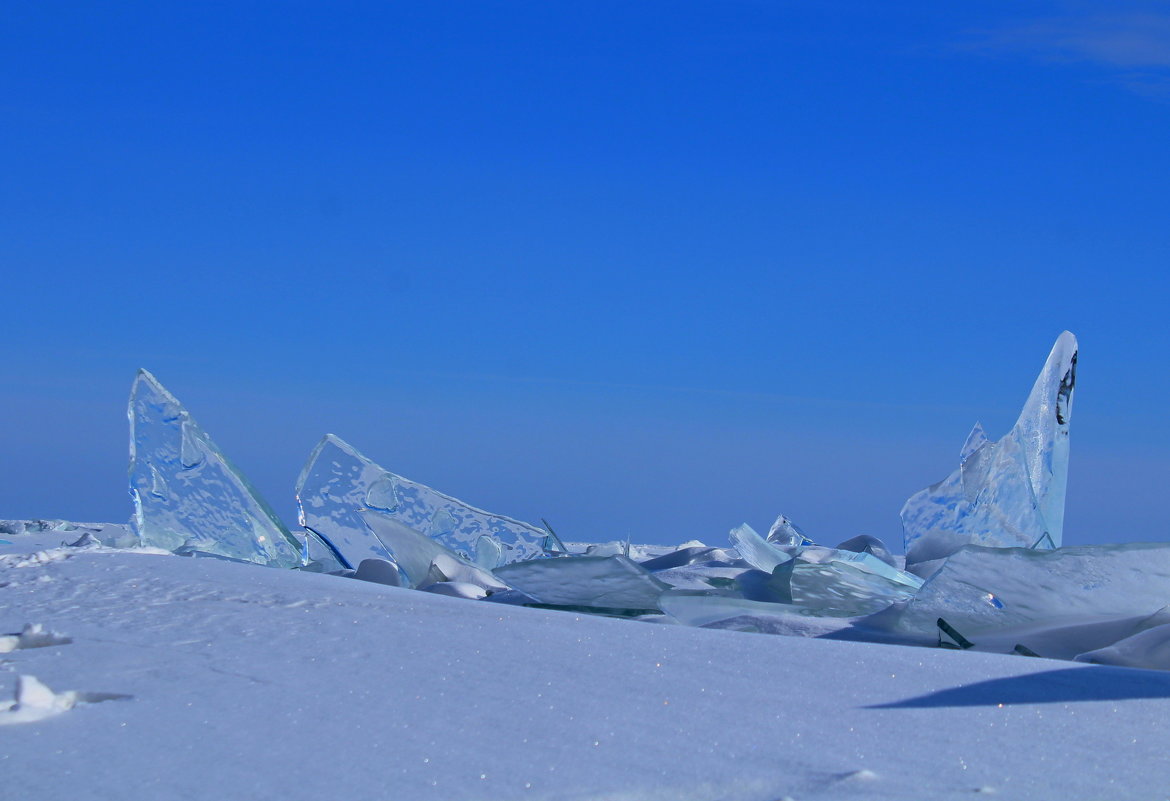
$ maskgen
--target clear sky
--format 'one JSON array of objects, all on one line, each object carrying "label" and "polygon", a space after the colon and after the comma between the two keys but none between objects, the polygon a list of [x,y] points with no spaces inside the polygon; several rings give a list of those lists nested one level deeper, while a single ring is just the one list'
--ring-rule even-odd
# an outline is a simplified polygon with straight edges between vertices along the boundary
[{"label": "clear sky", "polygon": [[1170,279],[1170,8],[1164,3],[991,2],[974,4],[839,2],[107,2],[7,1],[0,20],[0,517],[127,518],[125,401],[136,368],[148,367],[172,390],[290,523],[295,475],[321,434],[333,431],[388,468],[496,512],[549,521],[566,540],[722,541],[740,521],[764,530],[781,511],[826,544],[868,532],[900,548],[899,509],[906,496],[951,472],[969,427],[980,419],[993,438],[1009,429],[1056,335],[1069,328],[1082,342],[1065,543],[1170,539],[1162,508],[1170,475],[1166,311]]}]

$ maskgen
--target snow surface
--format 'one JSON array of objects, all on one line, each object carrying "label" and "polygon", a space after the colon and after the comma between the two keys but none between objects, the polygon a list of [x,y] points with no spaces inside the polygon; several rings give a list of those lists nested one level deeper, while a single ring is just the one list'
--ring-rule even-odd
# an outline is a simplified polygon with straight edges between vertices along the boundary
[{"label": "snow surface", "polygon": [[54,531],[10,537],[0,554],[0,633],[17,635],[0,660],[0,716],[17,714],[0,725],[0,799],[308,799],[683,801],[810,799],[959,799],[982,793],[1013,799],[1164,799],[1170,786],[1165,721],[1170,714],[1170,673],[958,651],[688,628],[478,602],[329,576],[206,559],[92,547],[60,547],[73,533]]}]

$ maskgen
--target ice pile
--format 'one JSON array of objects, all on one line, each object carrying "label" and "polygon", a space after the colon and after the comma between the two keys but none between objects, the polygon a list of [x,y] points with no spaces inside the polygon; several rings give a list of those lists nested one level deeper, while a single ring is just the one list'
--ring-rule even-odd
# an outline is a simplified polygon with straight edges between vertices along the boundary
[{"label": "ice pile", "polygon": [[[334,435],[326,435],[313,450],[296,484],[300,532],[291,532],[172,394],[145,370],[137,375],[130,398],[132,527],[134,545],[276,567],[310,570],[459,597],[687,625],[964,648],[1170,669],[1170,543],[1061,548],[1077,343],[1067,331],[1056,342],[1015,425],[1000,441],[990,441],[978,423],[961,450],[959,468],[946,479],[912,496],[902,510],[906,557],[897,557],[878,539],[861,534],[832,547],[820,546],[782,514],[764,536],[745,523],[733,528],[723,548],[692,542],[673,548],[616,542],[588,545],[561,542],[552,530],[487,512],[383,468]],[[107,546],[128,544],[99,534]]]}]

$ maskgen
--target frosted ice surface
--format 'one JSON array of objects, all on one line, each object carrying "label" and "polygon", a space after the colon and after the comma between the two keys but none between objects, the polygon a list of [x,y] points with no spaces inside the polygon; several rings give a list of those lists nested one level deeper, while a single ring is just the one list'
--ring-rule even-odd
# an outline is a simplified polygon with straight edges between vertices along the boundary
[{"label": "frosted ice surface", "polygon": [[1050,625],[1153,614],[1166,605],[1170,594],[1170,543],[1135,543],[1131,544],[1067,547],[1052,551],[1018,548],[992,548],[968,545],[951,556],[923,586],[898,617],[896,628],[908,633],[933,635],[940,616],[971,640],[983,632],[1042,623]]},{"label": "frosted ice surface", "polygon": [[289,569],[301,565],[301,543],[287,530],[269,506],[201,428],[187,410],[148,371],[140,370],[133,384],[128,410],[130,425],[130,489],[134,504],[133,527],[139,544],[175,551],[179,548]]},{"label": "frosted ice surface", "polygon": [[944,480],[910,497],[901,511],[908,565],[943,558],[967,544],[1001,547],[1057,548],[1061,546],[1069,450],[1069,430],[1076,370],[1077,341],[1067,330],[1058,337],[1013,429],[998,442],[988,441],[978,424],[962,447],[960,468]]},{"label": "frosted ice surface", "polygon": [[605,557],[589,556],[562,557],[513,563],[496,569],[495,574],[510,585],[543,604],[626,610],[657,610],[657,597],[670,586],[659,580],[626,556],[618,555]]},{"label": "frosted ice surface", "polygon": [[[389,546],[362,521],[378,517],[393,520],[442,544],[462,557],[486,567],[545,555],[545,543],[564,549],[550,532],[503,516],[486,512],[418,483],[385,470],[338,437],[326,434],[311,454],[297,481],[297,498],[302,525],[323,536],[352,566],[367,558],[393,558]],[[484,536],[494,542],[479,544]]]}]

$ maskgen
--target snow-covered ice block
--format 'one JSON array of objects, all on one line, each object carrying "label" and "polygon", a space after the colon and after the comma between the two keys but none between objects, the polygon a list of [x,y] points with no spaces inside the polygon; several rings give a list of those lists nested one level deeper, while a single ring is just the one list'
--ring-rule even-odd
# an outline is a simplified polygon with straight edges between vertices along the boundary
[{"label": "snow-covered ice block", "polygon": [[657,597],[670,587],[624,555],[602,557],[592,556],[561,557],[513,563],[495,569],[495,574],[510,585],[543,604],[623,610],[657,610]]},{"label": "snow-covered ice block", "polygon": [[992,548],[968,545],[947,559],[942,568],[930,578],[892,622],[898,631],[933,638],[940,616],[971,640],[983,633],[1015,627],[1033,628],[1040,623],[1052,626],[1084,623],[1114,618],[1150,615],[1167,605],[1170,594],[1170,543],[1134,543],[1130,544],[1068,547],[1050,551],[1021,548]]},{"label": "snow-covered ice block", "polygon": [[1058,337],[1013,429],[998,442],[988,441],[977,424],[960,453],[960,468],[940,482],[910,497],[901,511],[908,566],[942,558],[969,544],[997,547],[1057,548],[1061,546],[1069,452],[1069,433],[1077,360],[1077,339],[1067,331]]},{"label": "snow-covered ice block", "polygon": [[[297,481],[297,498],[301,525],[319,534],[335,547],[351,566],[367,558],[391,558],[391,548],[362,521],[379,517],[399,523],[442,544],[446,548],[487,569],[511,562],[543,556],[547,545],[564,550],[553,534],[523,522],[481,510],[454,498],[385,470],[335,435],[326,435],[312,452]],[[479,543],[484,537],[492,542]]]},{"label": "snow-covered ice block", "polygon": [[139,544],[174,551],[181,548],[272,566],[289,568],[301,565],[301,543],[284,527],[273,510],[211,440],[181,403],[146,370],[140,370],[133,384],[128,410],[130,425],[130,489],[134,504],[133,525]]},{"label": "snow-covered ice block", "polygon": [[69,644],[73,641],[70,638],[49,630],[45,630],[42,624],[26,624],[20,633],[0,636],[0,653],[7,653],[17,650],[48,647]]}]

